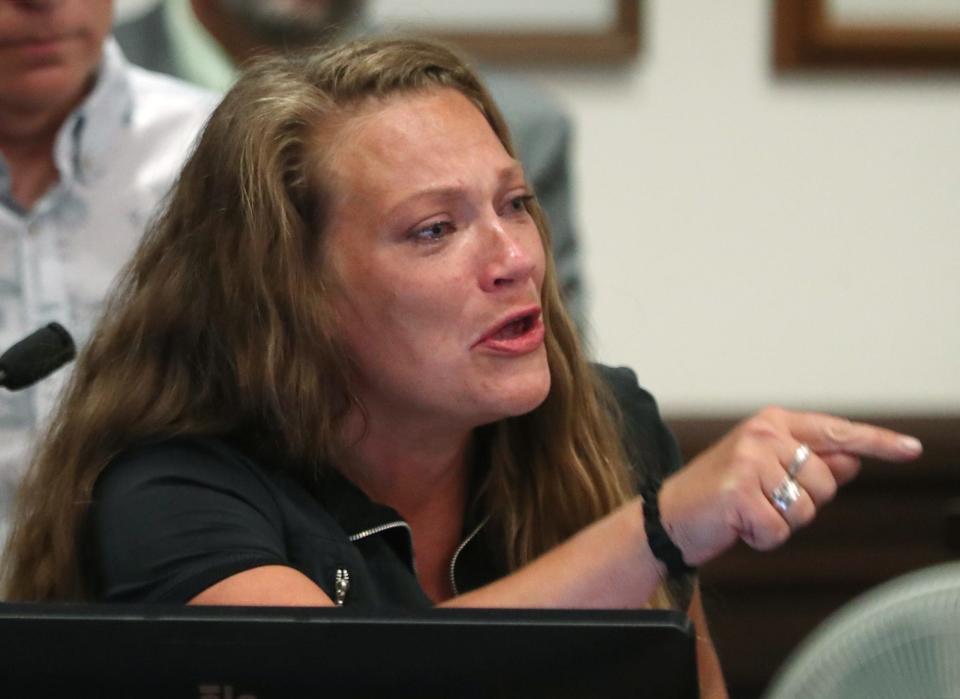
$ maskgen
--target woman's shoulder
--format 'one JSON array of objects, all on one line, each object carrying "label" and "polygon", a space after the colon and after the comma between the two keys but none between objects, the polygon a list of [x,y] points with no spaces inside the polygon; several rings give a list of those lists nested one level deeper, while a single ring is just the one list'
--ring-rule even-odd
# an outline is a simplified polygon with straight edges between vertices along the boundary
[{"label": "woman's shoulder", "polygon": [[647,410],[657,411],[656,401],[652,394],[640,385],[637,375],[631,368],[623,366],[612,366],[596,363],[591,366],[599,377],[612,392],[618,403],[625,403],[629,406],[641,408]]},{"label": "woman's shoulder", "polygon": [[268,481],[263,468],[225,440],[211,437],[185,436],[150,441],[138,444],[126,449],[110,461],[98,479],[96,487],[98,491],[121,491],[139,488],[151,482],[207,483],[221,487],[229,483],[265,487]]},{"label": "woman's shoulder", "polygon": [[288,564],[286,531],[291,499],[284,496],[276,481],[266,470],[224,440],[202,437],[180,437],[140,444],[123,452],[110,462],[95,485],[85,530],[85,574],[98,599],[104,600],[184,602],[219,580],[250,567]]},{"label": "woman's shoulder", "polygon": [[628,367],[613,367],[594,363],[593,368],[599,380],[608,390],[619,411],[626,455],[643,481],[660,481],[682,465],[681,455],[675,439],[669,428],[663,420],[656,400],[652,394],[640,385],[636,373]]},{"label": "woman's shoulder", "polygon": [[189,436],[150,441],[135,445],[122,452],[109,463],[95,482],[91,507],[95,518],[113,521],[149,521],[150,517],[170,518],[176,513],[182,517],[201,510],[224,513],[227,508],[238,515],[253,516],[279,525],[290,502],[279,477],[224,439],[209,437]]},{"label": "woman's shoulder", "polygon": [[592,364],[593,368],[600,382],[607,389],[623,417],[636,427],[642,428],[644,431],[659,430],[663,425],[657,402],[653,395],[640,385],[636,374],[632,369],[622,366],[615,367],[599,364]]}]

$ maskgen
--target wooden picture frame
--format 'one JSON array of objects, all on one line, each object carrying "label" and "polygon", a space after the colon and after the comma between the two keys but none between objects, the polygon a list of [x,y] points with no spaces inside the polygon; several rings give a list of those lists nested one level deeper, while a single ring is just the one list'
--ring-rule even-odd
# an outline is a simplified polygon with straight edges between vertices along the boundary
[{"label": "wooden picture frame", "polygon": [[[612,4],[614,19],[610,26],[600,30],[592,28],[557,31],[549,29],[539,30],[505,31],[477,30],[468,28],[451,30],[408,27],[411,31],[455,44],[477,58],[489,63],[582,64],[598,64],[622,62],[632,59],[638,52],[640,41],[640,0],[603,0]],[[401,23],[398,27],[401,31],[408,28]]]},{"label": "wooden picture frame", "polygon": [[830,14],[829,0],[774,0],[774,65],[779,72],[840,68],[863,69],[959,70],[960,66],[960,20],[955,24],[912,23],[900,25],[893,23],[861,25],[837,22]]}]

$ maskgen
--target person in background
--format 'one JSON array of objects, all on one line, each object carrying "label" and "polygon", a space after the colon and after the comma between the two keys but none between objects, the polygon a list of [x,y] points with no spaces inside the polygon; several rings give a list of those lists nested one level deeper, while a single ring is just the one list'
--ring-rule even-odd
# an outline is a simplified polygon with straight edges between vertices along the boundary
[{"label": "person in background", "polygon": [[[361,0],[162,0],[141,17],[115,26],[115,35],[130,60],[147,68],[167,73],[219,91],[226,91],[237,77],[237,67],[255,55],[351,38],[376,31],[366,16],[366,3]],[[506,118],[528,176],[549,221],[553,238],[553,253],[563,296],[581,332],[585,331],[585,293],[573,203],[570,167],[571,124],[559,106],[542,90],[527,81],[488,69],[483,74],[488,86]]]},{"label": "person in background", "polygon": [[[8,347],[42,325],[55,320],[65,326],[79,344],[85,340],[110,283],[132,253],[157,203],[167,192],[204,120],[218,101],[211,92],[130,65],[109,35],[113,8],[110,0],[1,0],[0,5],[0,349]],[[62,371],[32,388],[16,393],[0,392],[0,540],[5,539],[9,507],[37,426],[49,411],[66,373]]]},{"label": "person in background", "polygon": [[674,440],[632,371],[589,364],[559,291],[546,224],[496,105],[477,77],[454,53],[427,41],[360,40],[302,56],[268,58],[246,71],[213,114],[161,217],[148,232],[75,372],[70,388],[21,492],[6,584],[11,599],[183,604],[333,606],[385,611],[444,607],[635,608],[666,604],[688,612],[696,625],[699,678],[704,699],[726,697],[693,570],[741,540],[761,550],[775,547],[808,522],[860,468],[859,455],[904,461],[918,457],[922,446],[914,438],[829,416],[770,408],[748,419],[682,469]]}]

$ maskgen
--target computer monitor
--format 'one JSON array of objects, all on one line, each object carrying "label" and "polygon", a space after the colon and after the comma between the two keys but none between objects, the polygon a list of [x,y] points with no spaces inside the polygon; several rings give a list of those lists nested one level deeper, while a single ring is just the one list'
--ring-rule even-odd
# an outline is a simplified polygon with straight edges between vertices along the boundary
[{"label": "computer monitor", "polygon": [[272,699],[384,697],[551,697],[693,699],[698,696],[693,627],[687,616],[674,611],[434,610],[416,614],[359,613],[340,608],[263,608],[40,604],[1,604],[0,609],[0,696],[101,697],[162,697],[169,699]]}]

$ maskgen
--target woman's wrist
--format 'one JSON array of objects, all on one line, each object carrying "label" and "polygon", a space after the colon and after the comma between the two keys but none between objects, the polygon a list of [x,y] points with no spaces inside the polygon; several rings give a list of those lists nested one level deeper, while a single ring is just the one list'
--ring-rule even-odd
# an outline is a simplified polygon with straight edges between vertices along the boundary
[{"label": "woman's wrist", "polygon": [[659,504],[659,496],[660,492],[659,483],[651,487],[645,487],[641,489],[644,524],[648,546],[653,555],[664,567],[668,577],[678,577],[695,571],[695,568],[687,564],[681,550],[671,538],[661,518]]}]

